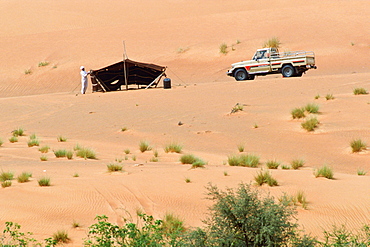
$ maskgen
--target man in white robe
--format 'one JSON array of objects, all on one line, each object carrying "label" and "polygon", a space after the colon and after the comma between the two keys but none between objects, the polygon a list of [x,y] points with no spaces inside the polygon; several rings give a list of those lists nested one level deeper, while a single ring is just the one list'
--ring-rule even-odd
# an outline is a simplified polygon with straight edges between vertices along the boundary
[{"label": "man in white robe", "polygon": [[88,84],[88,80],[87,75],[91,72],[86,72],[84,66],[81,66],[80,68],[81,72],[80,73],[81,77],[81,81],[82,85],[81,86],[81,94],[85,94],[87,89]]}]

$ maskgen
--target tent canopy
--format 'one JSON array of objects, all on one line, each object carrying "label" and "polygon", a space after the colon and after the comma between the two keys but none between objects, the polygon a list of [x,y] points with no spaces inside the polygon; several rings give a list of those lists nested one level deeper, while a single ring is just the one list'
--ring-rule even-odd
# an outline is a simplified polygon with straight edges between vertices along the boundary
[{"label": "tent canopy", "polygon": [[161,66],[153,64],[138,62],[127,59],[124,60],[97,70],[91,70],[91,79],[94,86],[95,84],[95,90],[93,86],[93,91],[111,91],[121,90],[124,85],[128,90],[128,85],[136,85],[157,86],[158,83],[162,76],[165,76],[166,67]]}]

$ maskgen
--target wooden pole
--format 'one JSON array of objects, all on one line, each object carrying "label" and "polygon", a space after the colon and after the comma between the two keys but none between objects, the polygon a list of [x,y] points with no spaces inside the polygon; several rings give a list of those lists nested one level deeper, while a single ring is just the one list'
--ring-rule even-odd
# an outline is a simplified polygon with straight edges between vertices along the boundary
[{"label": "wooden pole", "polygon": [[127,91],[128,89],[127,75],[126,68],[126,63],[127,55],[126,50],[125,41],[123,41],[124,50],[123,61],[123,67],[124,77],[126,88]]}]

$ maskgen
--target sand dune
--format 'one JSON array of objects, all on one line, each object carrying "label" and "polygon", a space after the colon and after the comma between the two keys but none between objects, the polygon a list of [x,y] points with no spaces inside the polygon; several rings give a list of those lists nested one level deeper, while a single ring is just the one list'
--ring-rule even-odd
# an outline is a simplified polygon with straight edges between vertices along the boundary
[{"label": "sand dune", "polygon": [[[298,222],[307,232],[320,237],[323,230],[334,224],[343,224],[355,229],[370,221],[369,176],[357,176],[358,168],[370,172],[369,150],[353,154],[349,145],[352,140],[358,138],[370,143],[369,119],[370,95],[355,96],[351,91],[359,86],[370,90],[369,33],[370,25],[367,20],[370,13],[367,1],[339,1],[329,0],[314,2],[288,0],[279,2],[269,0],[264,3],[238,0],[231,4],[221,1],[144,0],[140,1],[81,1],[77,4],[69,0],[55,2],[18,0],[12,2],[0,1],[1,24],[0,91],[0,137],[5,142],[0,148],[0,168],[4,171],[13,171],[16,176],[25,170],[33,173],[33,179],[27,183],[19,183],[14,179],[12,186],[0,190],[0,228],[6,220],[21,223],[23,231],[32,231],[38,239],[47,238],[60,229],[67,229],[72,241],[68,246],[80,246],[96,215],[106,214],[114,222],[123,223],[122,216],[134,215],[138,209],[159,218],[169,211],[181,216],[188,226],[201,226],[211,201],[205,200],[205,186],[210,182],[222,188],[236,186],[239,182],[253,183],[253,178],[260,168],[231,167],[227,165],[227,156],[237,153],[237,144],[245,144],[245,152],[258,155],[262,163],[275,159],[286,165],[298,158],[307,161],[301,170],[272,170],[280,185],[272,188],[263,186],[259,189],[277,197],[303,189],[309,202],[307,211],[298,207]],[[133,90],[118,92],[78,94],[80,88],[79,65],[85,65],[87,69],[97,69],[121,60],[124,52],[123,40],[130,59],[167,66],[167,74],[172,80],[172,89]],[[237,82],[225,74],[231,63],[249,59],[265,40],[274,36],[279,37],[282,42],[282,51],[309,50],[315,52],[318,69],[308,71],[302,78],[282,78],[280,74],[257,78],[253,81]],[[48,161],[42,162],[37,147],[27,147],[27,140],[33,132],[39,137],[41,146],[48,145],[54,150],[65,148],[71,151],[76,143],[96,150],[98,160],[56,158],[52,151],[46,154]],[[290,113],[293,108],[305,106],[308,102],[320,105],[319,128],[310,134],[300,127],[302,120],[292,120]],[[205,169],[193,169],[178,162],[180,154],[166,153],[162,148],[172,140],[184,145],[183,153],[192,153],[209,162]],[[313,171],[326,164],[334,169],[334,180],[314,177]],[[159,162],[150,162],[154,151],[140,153],[138,145],[141,140],[147,140],[159,154]],[[23,127],[27,134],[16,143],[8,142],[12,129]],[[121,159],[125,172],[108,174],[106,165]],[[36,180],[43,176],[50,176],[52,187],[39,187]],[[243,112],[229,114],[236,103],[245,104]],[[219,46],[225,42],[230,47],[227,55],[219,54]],[[68,137],[67,142],[57,142],[57,135]],[[74,220],[81,224],[80,228],[71,228]],[[326,94],[332,94],[335,100],[325,100]],[[48,61],[50,65],[38,67],[41,61]],[[124,149],[130,149],[130,155],[124,155]]]}]

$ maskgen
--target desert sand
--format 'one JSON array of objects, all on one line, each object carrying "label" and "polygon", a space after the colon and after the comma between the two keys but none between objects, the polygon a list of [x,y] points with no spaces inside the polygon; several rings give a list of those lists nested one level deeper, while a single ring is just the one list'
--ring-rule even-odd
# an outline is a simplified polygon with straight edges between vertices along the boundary
[{"label": "desert sand", "polygon": [[[8,220],[19,223],[24,231],[31,231],[37,239],[47,238],[58,230],[67,230],[71,241],[67,246],[81,246],[85,236],[96,215],[107,215],[111,222],[122,223],[122,218],[141,210],[159,219],[169,212],[178,215],[190,227],[202,226],[211,202],[205,199],[205,187],[209,182],[223,188],[236,186],[241,182],[254,184],[254,175],[270,160],[276,160],[287,166],[294,159],[303,159],[306,165],[298,170],[269,170],[279,183],[277,187],[255,187],[262,192],[279,198],[284,193],[292,194],[300,190],[307,195],[308,209],[297,208],[297,219],[302,229],[314,236],[321,237],[324,229],[343,224],[352,229],[358,229],[364,224],[370,224],[370,176],[357,176],[357,169],[370,170],[370,95],[353,96],[353,89],[362,87],[370,91],[370,6],[367,0],[342,1],[330,0],[312,2],[292,0],[259,2],[240,0],[228,2],[222,0],[186,1],[182,0],[98,1],[50,1],[0,0],[0,40],[2,55],[0,59],[0,138],[5,142],[0,148],[0,170],[14,172],[15,177],[25,170],[33,174],[30,182],[22,183],[13,180],[12,186],[0,189],[0,230]],[[82,64],[88,69],[97,69],[122,60],[124,49],[124,41],[129,59],[167,66],[167,74],[172,80],[172,89],[155,88],[104,93],[92,93],[90,87],[86,95],[79,94],[80,84],[79,68]],[[237,82],[225,74],[231,63],[249,59],[264,41],[274,36],[281,38],[282,51],[305,50],[315,52],[318,69],[309,71],[300,78],[282,78],[280,74],[258,77],[253,81]],[[320,105],[319,126],[314,132],[307,132],[301,128],[301,120],[293,120],[290,113],[293,108],[305,106],[308,102]],[[238,153],[238,144],[245,145],[245,153],[259,155],[261,162],[260,168],[232,167],[227,164],[227,156]],[[182,154],[193,154],[208,162],[204,169],[190,169],[190,165],[182,165],[179,161],[181,154],[165,153],[163,148],[170,142],[177,142],[183,145]],[[96,150],[97,160],[56,158],[52,150],[65,149],[71,150],[77,144]],[[49,161],[41,161],[38,147],[27,147],[30,134],[36,134],[40,141],[40,146],[48,145],[52,148],[46,155]],[[326,164],[334,170],[334,179],[315,178],[314,170]],[[350,142],[358,137],[367,142],[368,149],[359,153],[351,153]],[[8,142],[12,130],[23,127],[26,134],[15,143]],[[106,165],[120,160],[125,172],[108,173]],[[139,143],[146,139],[154,149],[143,153],[139,152]],[[36,181],[43,176],[51,177],[51,187],[40,187]],[[245,105],[243,111],[229,114],[236,103]],[[228,54],[220,54],[219,47],[223,42],[229,46]],[[159,152],[158,162],[150,162],[155,150]],[[58,135],[66,136],[67,142],[57,142]],[[50,65],[39,67],[41,61],[48,61]],[[334,100],[325,100],[327,94],[333,94]],[[76,229],[71,226],[74,221],[82,225]],[[124,149],[129,149],[131,154],[125,155]]]}]

